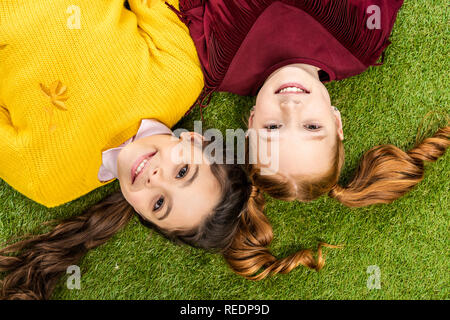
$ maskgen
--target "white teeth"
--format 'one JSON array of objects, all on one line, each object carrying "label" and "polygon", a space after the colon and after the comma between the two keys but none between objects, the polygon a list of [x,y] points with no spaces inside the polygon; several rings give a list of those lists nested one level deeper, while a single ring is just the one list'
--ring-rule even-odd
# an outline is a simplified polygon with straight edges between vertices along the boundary
[{"label": "white teeth", "polygon": [[145,165],[148,160],[146,159],[144,159],[138,167],[135,172],[135,176],[136,175],[143,169]]},{"label": "white teeth", "polygon": [[283,89],[278,93],[294,92],[292,93],[299,92],[305,92],[305,91],[299,88],[295,87],[288,87]]}]

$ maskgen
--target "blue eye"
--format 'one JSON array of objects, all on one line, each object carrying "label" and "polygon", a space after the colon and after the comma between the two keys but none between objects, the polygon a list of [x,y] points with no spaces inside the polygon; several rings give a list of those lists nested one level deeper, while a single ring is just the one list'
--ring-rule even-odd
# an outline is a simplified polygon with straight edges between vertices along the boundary
[{"label": "blue eye", "polygon": [[187,165],[185,166],[179,170],[178,174],[177,174],[176,178],[179,179],[183,178],[187,173],[189,169],[189,166]]},{"label": "blue eye", "polygon": [[153,211],[156,211],[160,209],[164,203],[164,198],[161,196],[156,202],[153,208]]}]

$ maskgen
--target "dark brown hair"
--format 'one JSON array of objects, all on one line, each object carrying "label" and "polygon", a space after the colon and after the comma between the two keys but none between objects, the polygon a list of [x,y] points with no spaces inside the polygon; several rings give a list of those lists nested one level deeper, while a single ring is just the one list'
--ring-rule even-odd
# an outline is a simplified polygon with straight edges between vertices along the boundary
[{"label": "dark brown hair", "polygon": [[[51,231],[42,235],[32,236],[4,248],[0,250],[0,271],[7,274],[0,283],[0,299],[49,299],[59,279],[69,266],[77,264],[88,251],[102,245],[121,229],[137,214],[133,207],[128,203],[119,190],[91,207],[82,215],[62,221]],[[219,252],[224,251],[230,244],[238,224],[238,218],[249,197],[251,187],[244,170],[238,165],[223,165],[213,164],[209,167],[221,185],[222,198],[215,208],[213,213],[207,217],[203,223],[195,229],[186,231],[179,231],[161,230],[138,215],[141,222],[145,225],[154,229],[171,240],[212,251]]]}]

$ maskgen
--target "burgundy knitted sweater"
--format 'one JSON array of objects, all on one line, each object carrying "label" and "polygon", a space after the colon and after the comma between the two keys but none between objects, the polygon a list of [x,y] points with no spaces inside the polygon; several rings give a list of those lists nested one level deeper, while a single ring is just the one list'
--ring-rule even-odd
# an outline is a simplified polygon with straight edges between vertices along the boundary
[{"label": "burgundy knitted sweater", "polygon": [[319,73],[320,79],[324,82],[343,79],[364,72],[369,66],[382,64],[377,62],[385,49],[390,43],[389,38],[398,12],[404,0],[209,0],[179,0],[180,12],[172,7],[186,25],[195,44],[205,78],[205,88],[200,98],[201,102],[213,91],[224,91],[242,95],[256,95],[259,89],[270,74],[283,66],[295,63],[303,63],[313,65],[321,69]]}]

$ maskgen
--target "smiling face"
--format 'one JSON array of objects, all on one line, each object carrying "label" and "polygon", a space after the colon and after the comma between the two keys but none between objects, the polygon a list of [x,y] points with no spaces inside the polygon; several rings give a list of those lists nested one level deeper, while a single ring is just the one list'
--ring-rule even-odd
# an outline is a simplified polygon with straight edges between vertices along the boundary
[{"label": "smiling face", "polygon": [[278,69],[270,75],[259,92],[256,101],[256,105],[250,115],[248,127],[264,134],[259,134],[260,142],[267,142],[267,149],[271,150],[271,143],[278,143],[278,166],[271,166],[270,161],[264,165],[267,167],[278,167],[277,172],[289,178],[300,177],[313,178],[321,175],[328,171],[332,163],[336,142],[336,134],[342,141],[343,135],[340,114],[331,104],[328,91],[318,78],[318,69],[309,65],[295,64]]},{"label": "smiling face", "polygon": [[202,154],[201,148],[190,137],[179,139],[169,135],[155,135],[136,140],[122,149],[118,156],[118,176],[121,190],[125,198],[142,217],[162,229],[169,230],[188,230],[196,227],[211,213],[221,198],[221,186],[210,169],[210,164],[206,158],[194,161],[194,155]]}]

